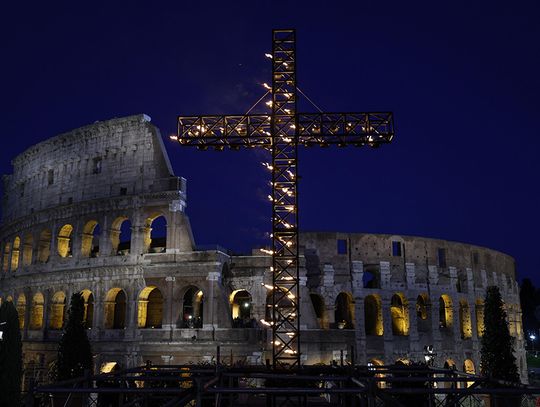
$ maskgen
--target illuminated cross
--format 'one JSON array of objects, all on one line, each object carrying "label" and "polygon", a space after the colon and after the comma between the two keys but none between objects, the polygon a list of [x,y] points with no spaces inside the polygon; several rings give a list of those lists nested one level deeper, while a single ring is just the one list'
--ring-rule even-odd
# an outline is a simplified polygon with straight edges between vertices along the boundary
[{"label": "illuminated cross", "polygon": [[265,148],[271,151],[272,162],[266,166],[272,171],[272,251],[272,321],[264,321],[272,327],[273,367],[300,367],[300,310],[298,209],[297,203],[298,169],[297,149],[299,145],[306,146],[377,146],[391,141],[394,135],[392,113],[296,113],[297,98],[295,44],[295,30],[273,30],[272,60],[271,115],[264,114],[236,116],[178,116],[178,134],[175,138],[182,146],[194,146],[204,150],[211,147],[217,150],[259,147]]}]

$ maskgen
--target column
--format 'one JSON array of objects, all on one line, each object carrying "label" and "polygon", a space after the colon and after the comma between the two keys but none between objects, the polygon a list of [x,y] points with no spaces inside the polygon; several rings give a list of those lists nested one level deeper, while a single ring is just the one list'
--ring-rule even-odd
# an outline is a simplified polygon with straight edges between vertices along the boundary
[{"label": "column", "polygon": [[216,309],[217,303],[216,295],[219,291],[216,286],[220,282],[221,273],[216,271],[212,272],[208,272],[206,280],[207,280],[208,291],[205,302],[203,312],[203,329],[214,329],[219,323],[217,316],[219,314]]}]

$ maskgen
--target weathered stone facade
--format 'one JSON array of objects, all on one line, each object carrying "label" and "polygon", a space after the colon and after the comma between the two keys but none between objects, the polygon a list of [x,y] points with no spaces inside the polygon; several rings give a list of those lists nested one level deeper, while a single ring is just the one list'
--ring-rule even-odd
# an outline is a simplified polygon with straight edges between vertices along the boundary
[{"label": "weathered stone facade", "polygon": [[[269,332],[260,320],[268,320],[268,286],[271,282],[270,257],[255,252],[250,256],[230,256],[223,249],[198,250],[194,243],[189,221],[184,212],[186,204],[186,180],[174,176],[158,130],[144,114],[96,123],[39,143],[13,159],[14,173],[4,177],[3,223],[0,232],[2,247],[0,300],[14,300],[20,315],[27,373],[37,366],[43,369],[56,358],[56,348],[71,294],[82,291],[86,304],[86,320],[97,367],[113,361],[126,368],[150,360],[156,363],[178,363],[212,359],[219,344],[224,358],[262,364],[269,355]],[[432,345],[437,353],[435,363],[442,366],[445,362],[470,371],[479,366],[479,340],[482,324],[482,301],[487,285],[499,285],[505,300],[522,376],[526,377],[520,307],[513,258],[499,252],[465,244],[425,238],[367,234],[303,233],[301,239],[303,254],[301,274],[302,355],[307,363],[328,362],[343,352],[358,363],[391,363],[398,359],[424,360],[424,346]],[[158,219],[166,221],[166,239],[153,238],[152,227]]]}]

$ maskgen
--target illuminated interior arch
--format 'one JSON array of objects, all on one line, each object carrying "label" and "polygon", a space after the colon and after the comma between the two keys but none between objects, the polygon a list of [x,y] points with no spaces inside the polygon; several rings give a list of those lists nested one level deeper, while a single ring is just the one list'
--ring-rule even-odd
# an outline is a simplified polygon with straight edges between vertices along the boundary
[{"label": "illuminated interior arch", "polygon": [[459,317],[461,337],[463,339],[470,339],[472,336],[472,325],[470,311],[468,302],[463,298],[459,303]]},{"label": "illuminated interior arch", "polygon": [[477,333],[479,338],[483,336],[484,328],[484,303],[483,299],[476,299],[475,308],[476,323]]},{"label": "illuminated interior arch", "polygon": [[19,326],[21,330],[24,328],[25,324],[26,304],[26,296],[22,293],[18,296],[17,300],[16,307],[19,319]]},{"label": "illuminated interior arch", "polygon": [[351,294],[346,292],[342,292],[336,297],[335,308],[335,322],[338,328],[349,329],[354,329],[354,304],[353,299]]},{"label": "illuminated interior arch", "polygon": [[81,290],[81,294],[84,301],[84,308],[83,321],[86,328],[93,328],[94,302],[94,298],[93,294],[89,289]]},{"label": "illuminated interior arch", "polygon": [[81,257],[97,257],[99,253],[99,240],[100,230],[98,222],[95,220],[90,220],[84,225],[83,230],[81,246]]},{"label": "illuminated interior arch", "polygon": [[112,288],[107,293],[104,306],[105,307],[104,320],[104,325],[105,329],[121,329],[125,328],[126,316],[126,293],[120,288]]},{"label": "illuminated interior arch", "polygon": [[154,286],[148,286],[143,289],[139,295],[138,306],[138,328],[162,328],[163,308],[163,297],[160,290]]},{"label": "illuminated interior arch", "polygon": [[204,295],[202,290],[194,286],[191,286],[187,288],[183,297],[182,307],[181,328],[198,328],[202,327],[203,321],[203,307]]},{"label": "illuminated interior arch", "polygon": [[365,329],[366,335],[382,336],[384,332],[383,324],[383,320],[381,299],[378,294],[373,294],[365,297],[364,302],[365,324]]},{"label": "illuminated interior arch", "polygon": [[131,223],[129,219],[124,216],[120,216],[113,221],[111,226],[110,237],[112,249],[113,254],[118,255],[126,255],[130,253],[131,245]]},{"label": "illuminated interior arch", "polygon": [[19,236],[16,236],[14,239],[12,248],[11,261],[11,268],[10,266],[11,271],[15,271],[18,269],[19,265],[19,260],[20,248],[21,240]]},{"label": "illuminated interior arch", "polygon": [[392,331],[393,335],[400,336],[407,336],[409,333],[409,321],[408,302],[405,296],[401,293],[397,293],[392,296],[391,301],[391,309],[390,307],[392,322]]},{"label": "illuminated interior arch", "polygon": [[66,295],[61,291],[57,291],[53,296],[51,304],[51,312],[49,320],[49,328],[53,330],[58,330],[62,329],[64,322],[65,309],[66,301]]},{"label": "illuminated interior arch", "polygon": [[65,224],[65,225],[61,227],[58,233],[57,240],[57,251],[60,256],[64,258],[72,255],[72,247],[71,235],[73,230],[73,226],[69,224]]},{"label": "illuminated interior arch", "polygon": [[157,253],[166,252],[167,241],[166,237],[167,233],[167,221],[165,216],[160,213],[154,213],[145,219],[144,238],[144,252]]},{"label": "illuminated interior arch", "polygon": [[244,327],[250,324],[251,315],[252,307],[252,297],[248,291],[244,290],[236,290],[231,294],[230,299],[231,310],[233,321],[233,327]]},{"label": "illuminated interior arch", "polygon": [[42,293],[39,292],[34,295],[31,308],[30,313],[29,329],[34,330],[39,330],[43,328],[44,303],[44,297]]},{"label": "illuminated interior arch", "polygon": [[11,243],[12,242],[5,242],[4,246],[3,255],[3,260],[2,269],[5,273],[9,271],[10,263]]},{"label": "illuminated interior arch", "polygon": [[443,329],[448,329],[452,328],[453,322],[453,313],[452,302],[451,298],[446,294],[442,294],[439,299],[439,327]]},{"label": "illuminated interior arch", "polygon": [[[468,374],[475,374],[476,372],[474,362],[470,359],[466,359],[464,362],[463,367],[463,371]],[[469,381],[471,382],[467,382],[467,387],[469,387],[475,382]]]},{"label": "illuminated interior arch", "polygon": [[38,261],[41,263],[45,263],[49,262],[51,245],[52,234],[50,230],[46,229],[41,231],[38,244]]},{"label": "illuminated interior arch", "polygon": [[29,233],[24,236],[23,245],[22,262],[23,266],[27,266],[32,264],[33,258],[33,237],[32,233]]}]

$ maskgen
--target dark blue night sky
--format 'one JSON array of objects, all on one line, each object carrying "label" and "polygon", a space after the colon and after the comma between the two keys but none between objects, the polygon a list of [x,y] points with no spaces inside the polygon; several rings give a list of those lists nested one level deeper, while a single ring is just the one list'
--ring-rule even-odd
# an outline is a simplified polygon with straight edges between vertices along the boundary
[{"label": "dark blue night sky", "polygon": [[[437,10],[422,13],[385,6],[376,11],[372,3],[331,1],[321,4],[253,0],[249,2],[109,2],[106,6],[96,2],[71,2],[79,5],[59,6],[46,2],[3,5],[0,28],[2,33],[1,91],[2,128],[1,173],[11,173],[10,159],[33,144],[57,134],[99,120],[145,112],[161,130],[176,173],[188,179],[188,212],[198,244],[219,244],[240,252],[263,244],[270,227],[270,207],[266,199],[269,177],[260,162],[266,160],[264,151],[219,152],[184,149],[169,141],[168,136],[176,131],[176,115],[243,113],[264,93],[261,83],[270,81],[270,62],[263,55],[271,49],[271,28],[297,28],[298,86],[325,111],[394,111],[396,135],[393,143],[377,149],[301,149],[300,219],[303,230],[367,232],[418,235],[467,242],[497,249],[516,257],[519,277],[531,277],[540,285],[537,267],[540,241],[539,130],[537,120],[540,109],[540,27],[538,10],[517,6],[510,10],[483,9]],[[300,102],[301,111],[315,110],[308,103]],[[283,11],[288,3],[292,5],[288,15]]]}]

